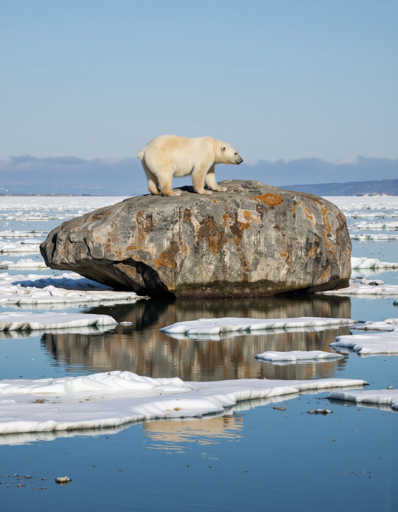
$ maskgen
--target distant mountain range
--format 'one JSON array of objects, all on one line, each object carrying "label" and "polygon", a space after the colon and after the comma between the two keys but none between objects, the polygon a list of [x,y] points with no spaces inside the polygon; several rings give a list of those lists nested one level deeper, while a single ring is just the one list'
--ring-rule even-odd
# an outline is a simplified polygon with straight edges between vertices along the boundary
[{"label": "distant mountain range", "polygon": [[389,179],[391,180],[354,182],[342,183],[311,184],[305,185],[290,185],[280,187],[288,190],[292,190],[300,192],[306,192],[322,196],[349,196],[375,194],[398,195],[398,179]]},{"label": "distant mountain range", "polygon": [[[40,158],[27,155],[0,160],[0,195],[15,194],[118,195],[139,195],[147,193],[147,181],[138,158],[110,159],[97,158],[90,160],[73,157],[54,157]],[[315,158],[305,158],[288,161],[280,160],[273,162],[262,160],[252,163],[245,162],[238,166],[219,165],[216,170],[217,180],[234,179],[242,179],[257,180],[270,185],[278,186],[290,190],[304,191],[322,195],[353,195],[367,193],[385,193],[391,195],[398,195],[398,160],[379,158],[367,158],[358,156],[356,160],[334,163]],[[174,179],[173,183],[174,187],[192,184],[191,177]],[[375,181],[375,177],[383,181]]]}]

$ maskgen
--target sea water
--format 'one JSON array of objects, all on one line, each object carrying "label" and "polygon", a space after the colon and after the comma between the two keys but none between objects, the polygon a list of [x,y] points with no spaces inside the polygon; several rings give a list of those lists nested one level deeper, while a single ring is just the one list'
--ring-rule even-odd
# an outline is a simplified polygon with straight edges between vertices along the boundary
[{"label": "sea water", "polygon": [[[241,403],[228,414],[192,419],[147,421],[109,429],[17,434],[0,437],[0,511],[126,510],[246,510],[305,511],[331,510],[392,511],[397,509],[398,414],[382,408],[368,408],[348,402],[328,402],[326,392],[283,397],[276,403],[263,403],[259,400]],[[298,330],[237,335],[223,339],[176,339],[158,330],[177,322],[209,317],[279,318],[312,316],[378,321],[398,316],[393,297],[370,298],[312,295],[308,296],[250,299],[183,301],[168,302],[152,300],[120,305],[71,308],[66,306],[62,311],[73,313],[108,314],[120,322],[132,322],[132,325],[118,325],[109,331],[85,334],[50,331],[36,335],[25,331],[16,339],[0,333],[0,379],[32,379],[82,375],[115,370],[125,370],[154,378],[179,376],[183,381],[210,381],[247,378],[288,379],[311,379],[339,377],[367,380],[370,389],[398,388],[398,356],[361,357],[354,353],[343,354],[343,359],[287,365],[277,365],[256,360],[255,355],[267,351],[316,350],[333,351],[329,345],[338,336],[358,332],[346,326],[321,330]],[[0,199],[0,231],[49,231],[62,221],[123,199],[102,197],[92,198],[9,198]],[[329,198],[346,212],[349,226],[360,221],[373,222],[397,220],[398,198],[346,198]],[[354,241],[352,256],[375,257],[382,261],[398,262],[398,241]],[[397,285],[398,270],[367,271],[366,275]],[[0,260],[42,259],[38,252],[29,255],[1,254]],[[0,311],[54,311],[50,305],[36,309],[0,308]],[[21,271],[5,271],[17,275],[60,273],[55,271]],[[333,414],[311,416],[307,411],[327,407]],[[54,479],[66,475],[73,481],[59,486]],[[365,232],[391,233],[391,229]]]}]

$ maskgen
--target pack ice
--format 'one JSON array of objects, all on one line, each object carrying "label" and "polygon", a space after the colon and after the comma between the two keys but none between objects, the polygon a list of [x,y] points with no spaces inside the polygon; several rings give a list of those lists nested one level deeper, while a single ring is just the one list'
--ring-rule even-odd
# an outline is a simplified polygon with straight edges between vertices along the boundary
[{"label": "pack ice", "polygon": [[398,389],[384,389],[382,390],[363,390],[341,391],[337,391],[331,392],[328,396],[329,399],[340,400],[354,402],[363,406],[369,406],[376,405],[385,410],[390,410],[394,412],[398,412]]},{"label": "pack ice", "polygon": [[392,222],[375,222],[371,223],[367,222],[360,222],[356,223],[351,226],[351,229],[356,230],[362,230],[366,229],[375,230],[397,230],[398,228],[398,222],[394,221]]},{"label": "pack ice", "polygon": [[357,257],[351,257],[351,265],[352,269],[366,269],[387,268],[398,268],[398,263],[382,262],[375,258]]},{"label": "pack ice", "polygon": [[177,334],[182,334],[189,337],[217,335],[226,332],[249,332],[265,330],[324,327],[355,324],[354,320],[342,318],[304,317],[291,318],[269,319],[241,318],[227,317],[217,319],[207,318],[199,319],[195,321],[179,322],[160,329],[160,331],[170,335]]},{"label": "pack ice", "polygon": [[40,269],[44,269],[48,268],[42,259],[42,261],[36,261],[29,258],[21,259],[16,262],[12,261],[0,261],[0,269],[29,269],[29,270],[33,269],[37,270]]},{"label": "pack ice", "polygon": [[286,352],[274,351],[267,351],[256,355],[255,357],[263,361],[278,364],[284,364],[314,362],[323,362],[329,360],[335,360],[345,357],[339,354],[316,350],[314,351],[301,351],[290,351]]},{"label": "pack ice", "polygon": [[316,292],[314,293],[323,294],[345,296],[351,296],[355,295],[364,296],[398,296],[398,285],[390,285],[386,284],[381,280],[371,280],[361,279],[359,283],[353,282],[349,287],[336,290],[330,290],[326,291]]},{"label": "pack ice", "polygon": [[15,305],[25,307],[29,307],[42,304],[74,304],[97,303],[133,303],[142,298],[134,292],[118,292],[109,287],[83,277],[76,273],[66,273],[54,276],[46,275],[42,276],[31,274],[27,276],[22,275],[10,276],[7,272],[0,274],[0,305],[6,306]]},{"label": "pack ice", "polygon": [[[398,355],[398,325],[396,325],[397,330],[392,332],[372,333],[337,336],[336,341],[329,345],[340,351],[343,349],[348,349],[358,353],[358,354],[362,356],[387,355]],[[377,330],[377,326],[373,329]]]},{"label": "pack ice", "polygon": [[136,421],[159,418],[166,419],[186,417],[200,417],[204,415],[222,413],[239,401],[267,398],[279,399],[287,395],[336,388],[367,385],[366,381],[349,379],[287,380],[246,379],[212,382],[183,382],[180,378],[158,379],[142,377],[130,372],[115,371],[84,376],[34,380],[0,380],[0,434],[112,427]]},{"label": "pack ice", "polygon": [[114,326],[118,324],[113,318],[107,315],[85,314],[53,313],[34,313],[6,312],[0,314],[0,331],[40,330],[54,330],[81,327],[93,327]]},{"label": "pack ice", "polygon": [[24,240],[26,241],[12,242],[4,241],[6,242],[0,242],[0,253],[39,253],[40,251],[39,246],[41,245],[38,243],[33,243],[29,240]]},{"label": "pack ice", "polygon": [[398,235],[388,234],[377,234],[379,233],[373,234],[366,233],[364,234],[350,234],[350,238],[354,240],[364,241],[368,240],[383,241],[394,240],[398,240]]},{"label": "pack ice", "polygon": [[38,238],[46,236],[48,232],[36,230],[28,231],[19,231],[7,230],[5,231],[0,231],[0,238]]}]

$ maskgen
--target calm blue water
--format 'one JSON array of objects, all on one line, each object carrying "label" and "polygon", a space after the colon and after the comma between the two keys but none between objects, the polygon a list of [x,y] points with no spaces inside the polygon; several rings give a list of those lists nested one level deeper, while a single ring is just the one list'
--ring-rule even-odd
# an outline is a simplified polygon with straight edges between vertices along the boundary
[{"label": "calm blue water", "polygon": [[[197,420],[155,421],[123,426],[118,429],[0,436],[0,511],[111,511],[116,510],[159,511],[201,510],[250,511],[397,511],[398,451],[398,414],[375,408],[366,408],[341,402],[329,403],[324,392],[285,399],[276,404],[243,403],[226,416]],[[336,335],[352,333],[347,327],[309,332],[298,331],[239,336],[221,341],[176,340],[159,332],[159,328],[175,322],[213,316],[228,316],[276,318],[300,316],[326,316],[378,321],[398,316],[398,309],[391,298],[366,299],[317,295],[263,299],[174,302],[141,301],[133,305],[64,310],[112,315],[117,321],[133,321],[133,326],[119,326],[109,332],[93,334],[43,333],[14,339],[0,333],[0,379],[72,376],[111,370],[126,370],[153,377],[180,377],[185,380],[205,381],[242,378],[314,379],[332,376],[365,379],[374,390],[398,385],[398,357],[361,357],[352,353],[337,361],[308,364],[278,366],[256,360],[255,355],[266,350],[328,350]],[[385,261],[398,261],[398,242],[353,242],[353,256],[375,257]],[[39,225],[0,225],[1,229],[50,229],[61,221],[49,221]],[[365,276],[373,275],[391,284],[397,284],[398,271],[369,272]],[[319,407],[333,410],[328,416],[308,415],[307,411]],[[67,474],[73,481],[61,487],[53,479]],[[3,255],[1,260],[35,256]],[[275,410],[274,406],[285,406],[287,411]]]}]

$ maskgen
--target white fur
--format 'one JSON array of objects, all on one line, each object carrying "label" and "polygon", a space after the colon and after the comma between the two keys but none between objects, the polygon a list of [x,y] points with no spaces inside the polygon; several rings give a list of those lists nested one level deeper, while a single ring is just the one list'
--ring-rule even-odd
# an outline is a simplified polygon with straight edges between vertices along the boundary
[{"label": "white fur", "polygon": [[[216,181],[214,169],[215,165],[221,163],[239,165],[243,160],[231,145],[210,137],[189,138],[172,135],[163,135],[154,139],[142,149],[138,156],[141,161],[148,180],[148,189],[153,195],[161,193],[166,196],[180,195],[181,191],[173,191],[171,187],[173,176],[182,177],[191,174],[195,191],[200,194],[212,194],[211,190],[216,191],[226,191],[225,187],[219,187]],[[210,190],[204,190],[204,182],[207,186]]]}]

